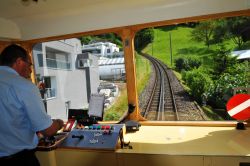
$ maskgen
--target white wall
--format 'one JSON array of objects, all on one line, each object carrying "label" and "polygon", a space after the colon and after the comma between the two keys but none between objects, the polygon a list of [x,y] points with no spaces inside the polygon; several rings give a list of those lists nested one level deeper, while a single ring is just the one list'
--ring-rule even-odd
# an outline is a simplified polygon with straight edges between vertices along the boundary
[{"label": "white wall", "polygon": [[48,114],[52,116],[54,118],[58,118],[67,119],[66,115],[66,111],[65,102],[70,101],[70,108],[77,109],[84,108],[88,104],[87,99],[86,81],[85,70],[64,71],[55,70],[49,69],[48,73],[49,73],[50,76],[56,76],[56,98],[47,101],[48,110]]},{"label": "white wall", "polygon": [[120,76],[121,73],[119,72],[124,72],[125,74],[125,64],[118,64],[114,65],[105,65],[99,66],[99,71],[101,79],[106,79],[111,80],[119,76]]}]

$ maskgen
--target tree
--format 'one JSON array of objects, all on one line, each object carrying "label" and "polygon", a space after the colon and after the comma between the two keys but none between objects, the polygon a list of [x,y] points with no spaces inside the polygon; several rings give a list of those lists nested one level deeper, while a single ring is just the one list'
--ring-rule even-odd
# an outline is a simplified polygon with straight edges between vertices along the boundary
[{"label": "tree", "polygon": [[178,71],[184,70],[187,71],[191,70],[195,68],[199,68],[201,65],[201,61],[197,58],[179,58],[175,60],[175,66]]},{"label": "tree", "polygon": [[213,43],[221,43],[225,40],[230,39],[229,31],[228,28],[226,19],[217,19],[219,20],[215,20],[216,28],[215,27],[213,34],[214,32],[213,37]]},{"label": "tree", "polygon": [[234,42],[236,45],[237,43],[238,48],[242,48],[244,42],[249,41],[250,39],[249,32],[250,34],[250,17],[234,17],[226,19],[227,23],[228,31],[230,36]]},{"label": "tree", "polygon": [[97,35],[89,36],[85,36],[78,38],[80,39],[82,44],[88,44],[92,42],[102,42],[100,41],[105,42],[111,42],[117,45],[122,48],[122,42],[121,38],[117,35],[113,33],[108,33],[106,34]]},{"label": "tree", "polygon": [[85,37],[80,37],[80,39],[81,43],[86,45],[87,44],[92,41],[92,37],[90,36],[83,36]]},{"label": "tree", "polygon": [[214,55],[213,60],[214,64],[213,69],[213,76],[214,74],[215,78],[217,78],[225,71],[231,66],[232,66],[237,63],[236,58],[237,57],[232,57],[231,55],[231,51],[230,49],[226,49],[224,45],[219,45],[219,50],[218,48],[217,53],[218,54]]},{"label": "tree", "polygon": [[213,38],[213,34],[215,27],[215,22],[210,20],[209,21],[205,21],[201,22],[195,27],[191,33],[192,38],[197,41],[200,42],[204,42],[204,43],[207,47],[208,49],[211,43]]},{"label": "tree", "polygon": [[140,52],[140,51],[150,43],[153,42],[154,37],[154,33],[152,28],[147,28],[145,29],[144,29],[136,33],[135,38],[135,47],[136,51]]}]

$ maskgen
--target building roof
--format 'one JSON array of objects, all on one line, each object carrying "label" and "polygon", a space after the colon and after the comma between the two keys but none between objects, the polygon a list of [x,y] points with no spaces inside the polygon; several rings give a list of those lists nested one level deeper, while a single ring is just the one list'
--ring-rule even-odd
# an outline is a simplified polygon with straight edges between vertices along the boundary
[{"label": "building roof", "polygon": [[241,50],[237,51],[233,51],[232,54],[233,56],[237,56],[237,59],[250,59],[250,50]]},{"label": "building roof", "polygon": [[99,59],[99,66],[108,65],[123,64],[124,64],[124,58],[110,58],[112,59],[108,58],[101,58],[103,59]]}]

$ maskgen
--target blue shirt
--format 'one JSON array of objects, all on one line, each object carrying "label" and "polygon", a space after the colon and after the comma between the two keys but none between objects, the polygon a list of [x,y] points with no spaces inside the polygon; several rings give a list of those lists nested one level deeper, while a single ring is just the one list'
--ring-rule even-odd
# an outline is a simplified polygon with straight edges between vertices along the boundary
[{"label": "blue shirt", "polygon": [[47,115],[38,89],[31,81],[27,80],[19,75],[16,71],[9,67],[5,66],[0,66],[0,157],[7,156],[14,154],[22,150],[27,149],[33,149],[37,146],[38,142],[38,138],[35,132],[43,130],[49,127],[53,123],[49,115]]}]

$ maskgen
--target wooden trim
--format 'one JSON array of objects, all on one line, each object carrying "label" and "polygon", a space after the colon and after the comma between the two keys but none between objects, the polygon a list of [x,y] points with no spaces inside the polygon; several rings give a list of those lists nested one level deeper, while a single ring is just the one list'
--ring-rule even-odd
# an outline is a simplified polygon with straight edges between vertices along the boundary
[{"label": "wooden trim", "polygon": [[[33,50],[32,52],[33,46],[33,44],[26,42],[24,43],[20,43],[20,44],[27,52],[29,56],[30,60],[32,63],[33,64],[34,64],[33,55]],[[35,74],[35,69],[34,65],[32,65],[32,69],[31,78],[30,78],[33,83],[36,84],[37,82]]]},{"label": "wooden trim", "polygon": [[[139,124],[146,126],[195,126],[212,127],[236,127],[237,121],[143,121]],[[244,123],[246,127],[250,127],[250,124],[248,122],[244,122]]]},{"label": "wooden trim", "polygon": [[[208,127],[235,127],[237,123],[237,121],[140,121],[139,123],[143,126],[191,126]],[[102,121],[104,122],[99,122],[97,123],[104,124],[115,124],[119,122],[117,121]],[[250,119],[244,122],[245,126],[246,127],[250,127]]]},{"label": "wooden trim", "polygon": [[136,86],[136,73],[135,64],[134,45],[134,38],[135,34],[131,29],[127,28],[126,28],[119,32],[120,36],[121,35],[123,43],[124,55],[125,61],[126,79],[127,91],[129,92],[127,93],[128,99],[128,104],[131,104],[135,106],[135,111],[131,114],[130,114],[128,118],[138,120],[139,111],[138,96]]},{"label": "wooden trim", "polygon": [[0,54],[2,52],[4,48],[11,44],[11,42],[4,41],[0,41]]},{"label": "wooden trim", "polygon": [[236,11],[221,13],[212,14],[196,16],[184,18],[175,19],[162,21],[148,23],[135,25],[131,28],[136,31],[146,28],[155,27],[170,25],[181,24],[179,23],[195,22],[202,21],[212,19],[216,19],[229,17],[240,16],[250,16],[250,9],[248,9],[246,10]]},{"label": "wooden trim", "polygon": [[[13,44],[17,44],[24,48],[27,52],[32,63],[32,64],[34,64],[33,57],[32,53],[33,45],[33,44],[26,42],[8,42],[0,41],[0,52],[2,52],[4,48],[6,48],[8,45]],[[35,74],[35,72],[34,65],[32,67],[32,69],[31,78],[30,78],[33,83],[36,83]]]}]

